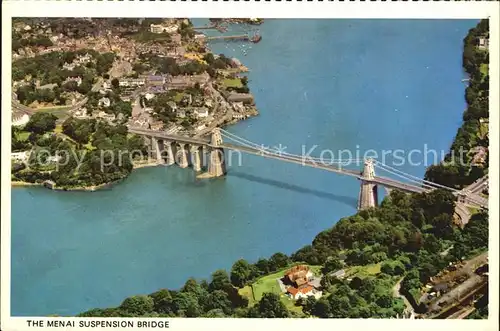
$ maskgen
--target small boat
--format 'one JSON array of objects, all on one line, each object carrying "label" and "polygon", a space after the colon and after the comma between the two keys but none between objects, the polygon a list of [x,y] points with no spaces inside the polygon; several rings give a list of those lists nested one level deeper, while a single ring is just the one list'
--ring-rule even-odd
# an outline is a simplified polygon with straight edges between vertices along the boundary
[{"label": "small boat", "polygon": [[261,35],[257,34],[253,36],[250,40],[251,42],[256,43],[260,42],[262,38]]}]

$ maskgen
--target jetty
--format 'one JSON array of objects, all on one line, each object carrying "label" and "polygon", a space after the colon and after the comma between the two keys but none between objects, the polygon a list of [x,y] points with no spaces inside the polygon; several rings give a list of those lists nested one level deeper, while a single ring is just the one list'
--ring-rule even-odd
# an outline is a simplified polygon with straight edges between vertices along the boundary
[{"label": "jetty", "polygon": [[217,36],[212,36],[205,38],[208,40],[233,40],[237,41],[240,40],[245,41],[249,41],[255,43],[259,42],[262,38],[260,34],[255,34],[251,37],[247,34],[240,34],[242,35],[237,35]]},{"label": "jetty", "polygon": [[194,30],[208,30],[212,29],[217,30],[222,33],[227,31],[227,28],[223,26],[217,24],[213,24],[211,25],[201,26],[197,27],[193,27]]}]

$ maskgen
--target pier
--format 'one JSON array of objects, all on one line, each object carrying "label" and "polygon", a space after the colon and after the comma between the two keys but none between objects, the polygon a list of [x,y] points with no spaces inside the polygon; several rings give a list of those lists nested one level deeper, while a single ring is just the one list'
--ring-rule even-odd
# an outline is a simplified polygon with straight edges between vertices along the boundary
[{"label": "pier", "polygon": [[207,26],[193,27],[194,30],[208,30],[212,29],[217,30],[222,33],[227,31],[227,28],[223,26],[219,25],[205,25]]},{"label": "pier", "polygon": [[237,41],[240,40],[245,41],[249,41],[255,43],[259,42],[262,38],[259,34],[255,34],[251,37],[247,34],[240,34],[242,35],[237,35],[217,36],[211,36],[206,38],[206,40],[233,40]]}]

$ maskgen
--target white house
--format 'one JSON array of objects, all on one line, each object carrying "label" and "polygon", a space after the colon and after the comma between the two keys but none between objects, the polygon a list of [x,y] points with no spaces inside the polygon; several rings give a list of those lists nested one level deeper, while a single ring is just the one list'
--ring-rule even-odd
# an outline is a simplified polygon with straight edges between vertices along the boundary
[{"label": "white house", "polygon": [[77,86],[80,86],[82,83],[82,78],[78,76],[76,77],[69,77],[63,82],[66,83],[71,81],[75,81],[77,84]]},{"label": "white house", "polygon": [[111,102],[110,103],[110,99],[106,97],[102,97],[104,98],[99,99],[98,104],[100,106],[102,105],[104,107],[109,107]]},{"label": "white house", "polygon": [[29,156],[30,153],[27,151],[22,151],[24,152],[19,152],[11,153],[11,160],[19,162],[24,162],[28,160]]},{"label": "white house", "polygon": [[199,118],[204,118],[208,117],[208,109],[206,108],[199,108],[194,110],[195,116]]},{"label": "white house", "polygon": [[178,26],[174,24],[170,25],[152,24],[150,26],[150,31],[153,33],[173,33],[177,31],[178,30]]},{"label": "white house", "polygon": [[155,96],[155,94],[151,93],[146,93],[145,96],[146,99],[149,100],[153,99]]},{"label": "white house", "polygon": [[143,86],[145,83],[145,79],[143,78],[123,78],[119,80],[119,86],[126,87],[135,86],[135,87],[139,86]]},{"label": "white house", "polygon": [[76,60],[75,58],[75,61],[81,64],[85,64],[89,62],[92,58],[87,52],[85,55],[78,56]]},{"label": "white house", "polygon": [[29,115],[25,114],[21,115],[23,116],[19,116],[15,118],[13,116],[12,121],[12,126],[22,126],[26,125],[29,121]]},{"label": "white house", "polygon": [[287,290],[288,295],[293,299],[296,300],[300,298],[306,298],[310,296],[314,296],[317,300],[318,299],[322,296],[322,292],[317,290],[312,286],[308,285],[309,286],[299,287],[301,288],[289,287]]},{"label": "white house", "polygon": [[86,108],[82,108],[82,109],[75,111],[74,116],[76,118],[86,118],[87,116],[87,112]]},{"label": "white house", "polygon": [[65,69],[69,71],[72,71],[75,67],[76,65],[72,63],[71,64],[69,63],[64,63],[63,65],[63,69]]},{"label": "white house", "polygon": [[47,162],[51,163],[55,163],[59,161],[61,158],[61,156],[57,155],[53,156],[49,156],[47,159]]},{"label": "white house", "polygon": [[479,39],[478,46],[479,48],[485,50],[483,49],[488,49],[489,45],[489,39],[482,37],[480,38]]}]

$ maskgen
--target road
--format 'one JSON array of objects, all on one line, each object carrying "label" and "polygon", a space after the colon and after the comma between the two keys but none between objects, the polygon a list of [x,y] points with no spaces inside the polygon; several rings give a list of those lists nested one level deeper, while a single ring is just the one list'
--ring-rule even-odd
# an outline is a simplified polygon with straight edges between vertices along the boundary
[{"label": "road", "polygon": [[403,281],[404,277],[400,279],[393,288],[393,296],[399,298],[403,299],[404,302],[406,307],[405,312],[410,314],[408,315],[410,315],[414,314],[414,310],[412,305],[410,303],[405,296],[400,293],[401,283]]},{"label": "road", "polygon": [[489,177],[488,174],[483,177],[477,180],[473,183],[466,187],[464,190],[476,194],[480,194],[488,185],[488,181]]}]

